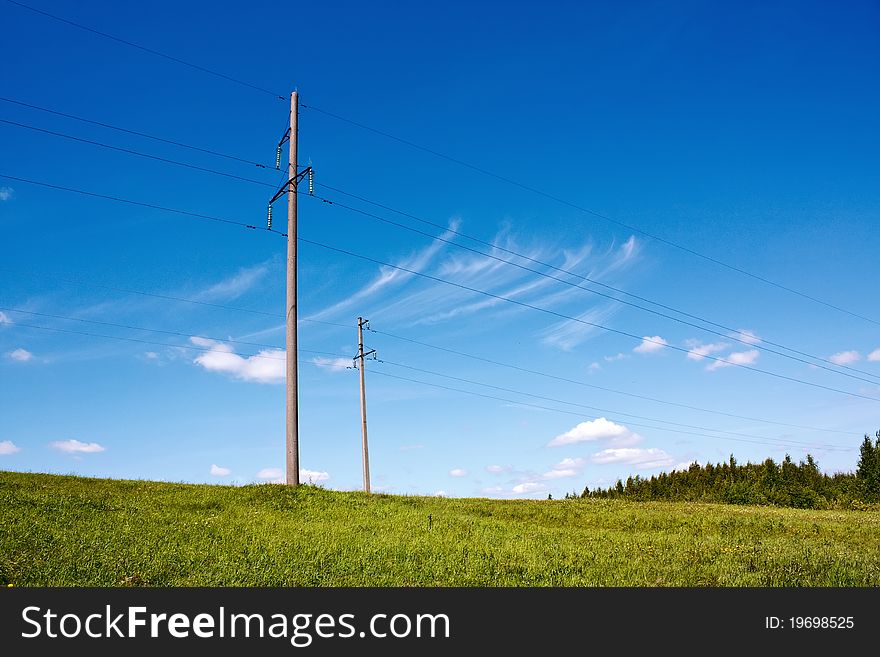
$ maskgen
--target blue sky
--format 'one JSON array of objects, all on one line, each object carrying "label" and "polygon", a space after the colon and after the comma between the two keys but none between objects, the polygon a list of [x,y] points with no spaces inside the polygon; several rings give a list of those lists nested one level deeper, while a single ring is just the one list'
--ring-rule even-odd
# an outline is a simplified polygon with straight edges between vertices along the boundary
[{"label": "blue sky", "polygon": [[[877,3],[569,3],[453,3],[429,8],[405,3],[244,3],[80,3],[33,0],[32,6],[281,94],[301,93],[300,160],[314,165],[318,194],[430,233],[419,235],[301,195],[299,236],[558,313],[549,314],[315,246],[300,245],[300,318],[300,339],[301,459],[305,478],[339,490],[361,487],[358,379],[350,365],[358,315],[371,319],[366,343],[381,359],[366,366],[373,490],[450,496],[547,497],[700,461],[814,455],[827,471],[854,469],[861,435],[880,429],[880,339],[876,255],[880,249],[880,89]],[[0,468],[193,482],[242,483],[277,480],[284,459],[283,315],[285,242],[276,235],[0,178]],[[271,165],[287,118],[287,104],[267,94],[41,16],[3,0],[3,97]],[[261,181],[264,185],[209,174],[0,122],[0,174],[260,225],[279,173],[0,101],[0,118]],[[324,109],[436,150],[869,318],[856,318],[701,259],[638,232],[322,114]],[[579,279],[509,254],[509,250],[745,333],[708,333],[492,259],[493,254],[570,281]],[[767,340],[824,359],[822,369],[768,352]],[[434,222],[431,227],[332,191],[325,184]],[[394,335],[540,372],[544,377],[408,342]],[[595,328],[564,317],[575,317],[635,336]],[[732,365],[760,368],[804,384]]]}]

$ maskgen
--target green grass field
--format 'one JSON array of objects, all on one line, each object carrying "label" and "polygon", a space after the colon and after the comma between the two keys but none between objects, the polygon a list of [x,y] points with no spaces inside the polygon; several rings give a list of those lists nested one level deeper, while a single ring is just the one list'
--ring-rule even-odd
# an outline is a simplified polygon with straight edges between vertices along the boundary
[{"label": "green grass field", "polygon": [[91,479],[49,475],[0,472],[0,584],[19,586],[796,586],[880,586],[880,511],[822,511],[680,503],[642,503],[613,500],[508,501],[387,496],[332,491],[306,486],[293,490],[277,485],[234,487]]}]

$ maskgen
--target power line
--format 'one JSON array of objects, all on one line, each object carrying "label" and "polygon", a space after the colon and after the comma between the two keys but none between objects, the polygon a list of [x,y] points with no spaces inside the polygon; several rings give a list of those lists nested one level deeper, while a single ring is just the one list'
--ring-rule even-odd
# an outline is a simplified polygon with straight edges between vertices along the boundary
[{"label": "power line", "polygon": [[[582,417],[582,413],[534,404],[462,389],[400,376],[374,370],[373,374],[418,384],[494,400],[554,412]],[[632,422],[626,422],[630,426],[665,431],[679,434],[692,435],[705,438],[754,443],[759,442],[742,438],[716,436],[676,429]],[[778,447],[786,445],[761,442],[759,444]],[[828,451],[851,451],[851,448],[835,448]],[[803,447],[803,445],[787,445],[791,447]]]},{"label": "power line", "polygon": [[[826,428],[780,422],[763,418],[748,416],[671,401],[610,388],[531,369],[410,338],[370,327],[369,330],[376,334],[481,362],[588,388],[652,402],[736,419],[788,427],[803,430],[852,435],[852,432]],[[283,313],[273,313],[245,308],[211,303],[177,296],[152,293],[128,288],[123,288],[63,277],[42,271],[29,271],[24,274],[28,278],[43,277],[69,284],[95,288],[165,300],[186,303],[237,312],[249,313],[276,318],[284,318]],[[352,328],[347,324],[299,317],[299,321],[347,329]],[[21,271],[0,266],[0,270],[22,275]]]},{"label": "power line", "polygon": [[[621,290],[567,270],[557,268],[529,257],[506,249],[502,250],[588,281],[627,295],[642,299],[649,303],[667,308],[676,312],[725,329],[733,334],[719,332],[667,314],[584,286],[573,282],[479,250],[452,241],[351,206],[316,195],[309,195],[327,204],[339,207],[453,246],[482,256],[564,284],[670,320],[736,342],[847,377],[873,384],[877,381],[846,373],[834,368],[821,365],[767,347],[737,336],[740,331],[664,305],[625,292]],[[788,347],[762,338],[759,342],[772,345],[812,359],[878,379],[880,375],[836,363],[827,359]],[[424,223],[430,223],[451,233],[473,239],[453,229],[431,222]],[[485,243],[493,248],[493,244]]]},{"label": "power line", "polygon": [[[703,426],[686,424],[619,411],[611,410],[575,402],[568,401],[486,383],[467,378],[447,374],[378,358],[377,362],[409,370],[495,390],[517,394],[537,399],[576,407],[614,416],[634,418],[667,424],[674,426],[726,434],[768,441],[783,441],[787,443],[805,445],[813,445],[817,443],[789,439],[777,439],[764,436],[718,429]],[[838,449],[833,445],[823,445],[827,447]]]},{"label": "power line", "polygon": [[263,169],[269,169],[267,165],[256,162],[239,157],[165,138],[125,128],[59,111],[4,97],[0,97],[1,101],[37,110],[59,116],[137,136],[211,155],[216,156],[251,165]]},{"label": "power line", "polygon": [[476,355],[379,330],[371,327],[369,330],[379,335],[452,354],[477,361],[511,369],[518,371],[584,387],[661,404],[738,419],[805,430],[839,434],[851,436],[853,432],[788,423],[731,413],[662,399],[619,390],[564,377]]},{"label": "power line", "polygon": [[[49,278],[64,283],[89,287],[165,300],[186,303],[218,309],[254,314],[276,318],[284,318],[284,314],[257,310],[208,302],[182,297],[148,292],[73,279],[43,272],[28,271],[26,275],[30,278],[37,277]],[[350,325],[337,322],[332,322],[307,318],[299,318],[298,321],[350,329]],[[21,270],[13,269],[6,267],[0,267],[0,271],[21,274]]]},{"label": "power line", "polygon": [[[9,307],[0,307],[0,310],[47,318],[66,320],[124,329],[158,333],[180,337],[205,339],[220,342],[269,348],[283,351],[283,347],[276,345],[251,342],[226,338],[219,338],[202,335],[196,335],[183,332],[143,327],[75,317],[31,311]],[[326,352],[310,352],[314,353],[322,353],[326,354]]]},{"label": "power line", "polygon": [[[16,323],[12,326],[50,331],[60,333],[71,334],[115,340],[158,346],[208,352],[215,349],[212,347],[202,347],[194,345],[185,345],[159,342],[127,337],[102,334],[90,332],[20,323]],[[245,358],[276,360],[286,360],[286,357],[278,357],[267,354],[259,354],[242,353],[234,355]],[[328,352],[299,349],[303,352],[349,359],[349,356]],[[141,329],[140,330],[150,331],[153,329]],[[192,337],[200,337],[193,335]]]},{"label": "power line", "polygon": [[[300,103],[300,107],[312,110],[337,120],[376,134],[437,157],[549,199],[605,221],[622,227],[717,265],[837,311],[879,326],[879,321],[823,300],[744,269],[728,263],[604,214],[595,211],[539,189],[473,164],[365,124],[347,118],[314,105],[308,105]],[[81,24],[29,6],[14,0],[6,0],[10,3],[52,19],[138,49],[143,51],[227,80],[271,95],[277,99],[286,100],[286,96],[233,77],[106,33]]]},{"label": "power line", "polygon": [[[638,304],[577,284],[573,282],[455,242],[369,212],[323,197],[311,195],[327,204],[336,206],[411,232],[428,237],[535,274],[591,293],[726,339],[731,339],[739,343],[854,379],[873,384],[880,376],[857,368],[835,362],[764,338],[760,339],[760,344],[773,346],[826,364],[821,365],[793,356],[739,337],[740,330],[707,319],[623,290],[590,278],[472,236],[440,224],[319,182],[323,187],[456,235],[529,261],[629,297],[634,298],[727,331],[722,333]],[[0,119],[2,122],[123,152],[205,172],[228,177],[269,187],[278,186],[267,183],[177,161],[81,138],[36,127]],[[849,374],[839,370],[846,370],[871,377],[871,380]],[[166,142],[163,138],[145,135]],[[129,133],[126,129],[109,126]],[[241,159],[233,156],[223,155],[235,159]]]},{"label": "power line", "polygon": [[[298,239],[302,242],[369,262],[401,271],[416,276],[451,286],[525,308],[537,311],[559,318],[635,339],[641,342],[656,344],[679,352],[690,353],[688,349],[646,338],[623,330],[610,327],[514,299],[414,270],[382,261],[368,256],[300,237]],[[878,398],[815,383],[748,365],[705,354],[703,358],[767,375],[808,386],[849,396],[876,402],[880,402]]]},{"label": "power line", "polygon": [[[671,345],[625,331],[574,317],[552,310],[472,287],[389,263],[343,249],[300,237],[299,241],[353,257],[458,288],[553,316],[635,339],[641,342],[648,342],[680,352],[690,353],[689,349]],[[702,355],[703,359],[718,362],[813,387],[871,401],[880,401],[878,398],[847,391],[781,374],[749,365],[709,355]],[[192,213],[176,211],[178,213],[208,218],[249,228],[256,228],[243,223],[203,216]],[[67,191],[80,191],[42,183],[35,183]],[[33,181],[0,174],[0,177],[28,182]],[[118,198],[88,193],[89,195],[118,200]],[[151,206],[160,209],[167,209],[157,206]]]},{"label": "power line", "polygon": [[269,232],[284,237],[288,236],[284,233],[266,228],[259,227],[247,223],[194,212],[171,208],[143,202],[77,189],[0,173],[0,178],[11,180],[44,187],[122,203],[164,211],[181,215],[233,225],[249,229]]},{"label": "power line", "polygon": [[77,28],[129,46],[151,54],[226,80],[270,95],[281,100],[285,100],[285,96],[264,88],[225,74],[138,44],[84,25],[13,0],[7,0],[11,4]]},{"label": "power line", "polygon": [[38,132],[100,147],[165,163],[183,167],[193,170],[221,176],[241,181],[273,188],[276,186],[271,183],[257,180],[183,162],[145,153],[131,149],[115,146],[101,142],[50,130],[31,125],[0,118],[0,123],[6,124]]},{"label": "power line", "polygon": [[879,321],[818,298],[698,251],[640,228],[564,199],[555,195],[470,163],[389,133],[312,105],[301,104],[302,107],[321,113],[334,119],[398,142],[413,148],[538,195],[634,232],[732,271],[840,312],[880,326]]},{"label": "power line", "polygon": [[[665,420],[598,408],[502,387],[393,362],[381,360],[377,362],[472,384],[556,403],[579,407],[620,416],[624,416],[704,431],[729,434],[746,438],[756,438],[760,440],[739,440],[745,442],[772,445],[771,440],[781,445],[796,446],[814,446],[818,448],[833,450],[849,450],[837,446],[782,439],[777,439],[673,422]],[[216,347],[208,346],[171,344],[142,339],[28,324],[15,322],[13,326],[151,345],[207,352],[213,351]],[[192,338],[201,338],[224,342],[268,347],[281,351],[280,347],[232,340],[227,340],[158,329],[117,324],[49,314],[32,312],[11,308],[2,308],[8,311],[25,313],[39,316],[85,322],[148,332],[154,332]],[[384,373],[387,376],[464,393],[583,417],[582,413],[536,405],[410,379]],[[689,432],[680,430],[628,422],[630,425],[712,438],[737,439]],[[235,353],[239,357],[252,359],[286,360],[285,357],[262,353],[253,354]],[[301,349],[301,352],[347,359],[348,357],[338,353]],[[310,361],[299,361],[315,364]]]}]

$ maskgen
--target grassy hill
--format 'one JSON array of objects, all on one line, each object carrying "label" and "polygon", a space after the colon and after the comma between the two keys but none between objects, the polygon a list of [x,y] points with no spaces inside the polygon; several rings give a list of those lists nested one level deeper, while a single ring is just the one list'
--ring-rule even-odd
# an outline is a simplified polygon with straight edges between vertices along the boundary
[{"label": "grassy hill", "polygon": [[0,472],[0,583],[21,586],[186,586],[209,585],[250,586],[619,586],[880,586],[880,511],[819,511],[688,503],[653,503],[612,500],[509,501],[387,496],[332,491],[306,486],[293,490],[277,485],[235,487],[92,479],[62,476]]}]

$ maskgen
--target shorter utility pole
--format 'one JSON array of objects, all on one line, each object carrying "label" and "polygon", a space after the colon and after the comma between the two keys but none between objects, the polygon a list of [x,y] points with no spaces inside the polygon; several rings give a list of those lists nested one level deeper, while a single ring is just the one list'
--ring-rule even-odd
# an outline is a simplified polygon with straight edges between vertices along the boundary
[{"label": "shorter utility pole", "polygon": [[369,320],[358,317],[358,353],[354,360],[360,372],[360,402],[362,426],[362,448],[363,470],[364,491],[370,494],[370,479],[366,411],[365,378],[365,358],[370,355],[376,353],[374,349],[364,353],[363,332],[364,326],[368,327]]}]

